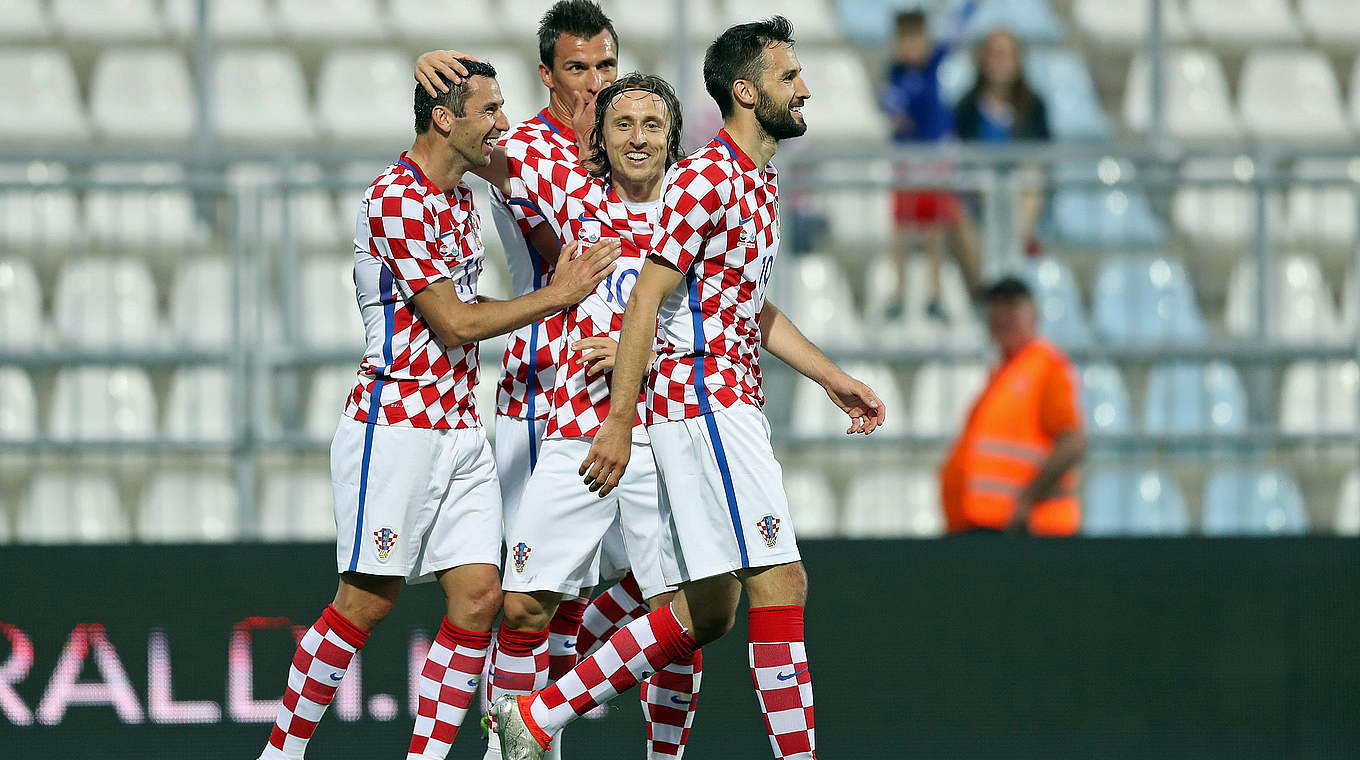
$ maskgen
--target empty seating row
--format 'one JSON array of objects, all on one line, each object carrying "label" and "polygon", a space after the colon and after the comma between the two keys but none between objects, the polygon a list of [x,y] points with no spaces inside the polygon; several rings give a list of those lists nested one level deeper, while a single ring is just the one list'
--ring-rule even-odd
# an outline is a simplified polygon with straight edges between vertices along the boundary
[{"label": "empty seating row", "polygon": [[[1360,42],[1360,23],[1349,0],[1297,0],[1297,12],[1290,0],[1162,0],[1163,32],[1169,42],[1182,42],[1196,37],[1216,46],[1232,49],[1268,44],[1296,43],[1307,37],[1327,46],[1355,45]],[[1128,49],[1145,43],[1151,27],[1150,3],[1128,3],[1121,0],[1075,0],[1072,9],[1074,20],[1083,33],[1102,45]]]}]

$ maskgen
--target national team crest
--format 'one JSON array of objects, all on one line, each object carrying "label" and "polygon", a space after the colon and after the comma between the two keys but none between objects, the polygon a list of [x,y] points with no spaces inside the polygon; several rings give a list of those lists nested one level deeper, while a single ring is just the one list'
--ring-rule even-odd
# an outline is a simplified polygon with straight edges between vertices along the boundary
[{"label": "national team crest", "polygon": [[739,239],[739,243],[745,246],[749,246],[754,244],[756,240],[755,232],[744,227],[740,230]]},{"label": "national team crest", "polygon": [[390,527],[383,527],[373,533],[377,547],[379,560],[387,560],[398,536]]},{"label": "national team crest", "polygon": [[768,547],[773,548],[777,541],[780,523],[780,519],[768,513],[755,524]]},{"label": "national team crest", "polygon": [[519,542],[511,548],[512,557],[514,561],[515,567],[517,572],[522,573],[533,549],[523,542]]},{"label": "national team crest", "polygon": [[601,237],[600,225],[597,223],[592,224],[588,223],[583,225],[581,236],[581,240],[587,244],[593,245],[599,241]]}]

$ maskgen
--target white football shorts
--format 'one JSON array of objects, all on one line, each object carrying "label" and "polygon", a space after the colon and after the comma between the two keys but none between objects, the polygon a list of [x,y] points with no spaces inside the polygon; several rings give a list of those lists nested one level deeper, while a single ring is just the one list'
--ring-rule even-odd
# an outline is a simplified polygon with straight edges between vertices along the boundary
[{"label": "white football shorts", "polygon": [[532,472],[535,468],[548,423],[548,418],[532,419],[520,418],[497,414],[495,418],[496,429],[495,454],[496,468],[501,490],[503,518],[507,526],[518,507],[522,494]]},{"label": "white football shorts", "polygon": [[800,560],[780,467],[774,457],[768,420],[755,406],[743,404],[702,416],[648,426],[657,467],[663,535],[663,561],[666,582],[675,585],[748,568],[761,568]]},{"label": "white football shorts", "polygon": [[466,564],[500,564],[502,527],[501,495],[490,445],[482,428],[434,429],[368,424],[342,416],[331,446],[331,466],[337,536],[337,570],[405,578],[412,583],[433,580],[434,573]]}]

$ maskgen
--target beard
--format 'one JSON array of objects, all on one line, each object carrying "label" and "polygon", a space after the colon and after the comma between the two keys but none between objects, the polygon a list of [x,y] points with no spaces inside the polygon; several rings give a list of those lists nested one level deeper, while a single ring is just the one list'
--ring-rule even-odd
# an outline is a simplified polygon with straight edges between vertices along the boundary
[{"label": "beard", "polygon": [[798,121],[789,108],[791,101],[782,105],[778,104],[763,90],[758,90],[755,115],[760,126],[776,141],[803,136],[807,130],[807,125]]}]

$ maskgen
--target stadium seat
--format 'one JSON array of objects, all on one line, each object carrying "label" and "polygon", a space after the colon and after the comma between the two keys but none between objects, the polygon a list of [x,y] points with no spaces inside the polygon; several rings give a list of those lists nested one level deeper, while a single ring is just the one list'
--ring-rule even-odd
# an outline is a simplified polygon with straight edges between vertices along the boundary
[{"label": "stadium seat", "polygon": [[1188,277],[1180,263],[1165,257],[1117,257],[1104,260],[1097,272],[1092,300],[1095,328],[1098,337],[1115,343],[1185,343],[1203,339],[1207,332]]},{"label": "stadium seat", "polygon": [[291,53],[281,49],[239,49],[223,51],[215,57],[212,76],[213,120],[217,136],[225,141],[270,143],[313,140],[315,127],[301,65]]},{"label": "stadium seat", "polygon": [[151,543],[220,543],[240,540],[240,517],[235,486],[225,474],[159,473],[150,480],[143,496],[137,520],[137,539]]},{"label": "stadium seat", "polygon": [[[181,166],[169,163],[99,164],[92,171],[92,184],[85,201],[85,227],[91,239],[105,244],[150,249],[178,248],[203,243],[211,237],[208,229],[197,217],[192,196],[180,186],[186,177]],[[139,189],[137,185],[147,185],[146,189]]]},{"label": "stadium seat", "polygon": [[1065,48],[1034,48],[1026,53],[1024,74],[1045,103],[1051,130],[1055,137],[1069,139],[1109,139],[1112,134],[1111,124],[1104,111],[1090,72],[1080,54]]},{"label": "stadium seat", "polygon": [[791,320],[815,343],[823,345],[849,346],[864,345],[866,337],[864,326],[854,308],[855,300],[837,259],[828,254],[810,254],[791,258],[783,275],[788,278],[789,295],[785,304]]},{"label": "stadium seat", "polygon": [[1078,284],[1070,269],[1059,259],[1049,256],[1026,260],[1024,277],[1034,292],[1040,318],[1040,333],[1060,346],[1069,347],[1084,347],[1091,343],[1090,327],[1085,316]]},{"label": "stadium seat", "polygon": [[[867,269],[865,283],[865,302],[866,316],[876,318],[884,313],[891,304],[895,291],[896,267],[887,255],[874,257]],[[974,308],[958,266],[953,260],[947,259],[942,263],[940,275],[940,302],[945,313],[956,322],[967,320],[972,314]],[[922,318],[927,308],[929,288],[929,265],[924,256],[911,256],[906,263],[907,277],[902,309],[908,320]]]},{"label": "stadium seat", "polygon": [[[965,34],[969,42],[977,42],[993,30],[1004,29],[1012,31],[1026,43],[1045,44],[1061,42],[1063,35],[1062,23],[1046,0],[986,0],[977,3],[976,9],[968,22]],[[930,18],[932,30],[937,39],[946,36],[956,17],[958,8],[966,0],[949,0],[947,13],[935,14]],[[887,16],[881,22],[891,28],[891,17]]]},{"label": "stadium seat", "polygon": [[[5,23],[0,26],[0,39],[7,43],[26,40],[47,39],[51,34],[51,26],[42,0],[9,0],[5,6]],[[6,72],[13,72],[13,69],[5,68]]]},{"label": "stadium seat", "polygon": [[358,380],[355,365],[321,367],[317,370],[312,381],[303,423],[303,427],[308,437],[318,441],[331,441],[336,431],[337,423],[345,407],[347,399],[354,389]]},{"label": "stadium seat", "polygon": [[244,401],[244,395],[236,396],[235,391],[244,389],[236,388],[227,369],[212,367],[178,369],[171,377],[164,419],[164,434],[171,440],[224,442],[232,439],[237,420],[246,416],[240,406]]},{"label": "stadium seat", "polygon": [[1360,270],[1352,266],[1346,276],[1342,291],[1343,296],[1342,305],[1342,335],[1351,339],[1360,338]]},{"label": "stadium seat", "polygon": [[[850,425],[848,417],[829,400],[824,389],[818,383],[799,375],[795,381],[792,402],[793,415],[791,429],[794,436],[801,438],[832,438],[843,435]],[[889,366],[863,363],[850,363],[842,367],[847,373],[870,386],[893,416],[892,423],[897,430],[911,430],[906,420],[906,407],[895,376]]]},{"label": "stadium seat", "polygon": [[1155,469],[1115,469],[1098,471],[1085,477],[1082,528],[1084,535],[1099,537],[1132,536],[1183,536],[1189,533],[1190,519],[1182,492],[1174,479]]},{"label": "stadium seat", "polygon": [[379,11],[377,0],[288,0],[277,5],[278,22],[284,35],[298,41],[333,44],[385,38],[388,34],[386,14]]},{"label": "stadium seat", "polygon": [[1326,159],[1300,160],[1293,166],[1293,176],[1303,180],[1329,180],[1331,184],[1297,184],[1288,190],[1286,220],[1288,236],[1291,241],[1341,249],[1349,249],[1360,233],[1360,227],[1357,223],[1357,190],[1351,169],[1360,167],[1360,162],[1342,162]]},{"label": "stadium seat", "polygon": [[926,471],[908,471],[895,468],[858,473],[851,481],[843,510],[842,533],[851,538],[897,538],[904,537],[927,538],[943,535],[945,527],[944,518],[939,503],[939,487],[934,473]]},{"label": "stadium seat", "polygon": [[[449,46],[449,29],[458,29],[457,39],[481,42],[501,38],[501,15],[495,11],[498,4],[490,0],[461,0],[456,4],[432,4],[423,0],[390,0],[386,6],[386,16],[395,34],[409,41],[434,44],[440,47]],[[494,65],[498,65],[496,59],[487,57]],[[467,23],[471,19],[476,19],[475,23]]]},{"label": "stadium seat", "polygon": [[318,119],[323,132],[338,141],[388,141],[397,144],[409,144],[413,127],[411,101],[414,84],[413,79],[414,61],[408,56],[390,49],[349,49],[332,53],[322,62],[316,86]]},{"label": "stadium seat", "polygon": [[[1110,158],[1096,162],[1076,162],[1057,165],[1053,173],[1060,187],[1053,195],[1051,215],[1055,235],[1067,244],[1078,247],[1148,247],[1161,245],[1166,236],[1164,225],[1153,212],[1146,196],[1127,182],[1134,179],[1133,167]],[[1090,185],[1079,187],[1061,185],[1071,182],[1090,182],[1099,179],[1105,187]]]},{"label": "stadium seat", "polygon": [[[1176,228],[1200,245],[1243,246],[1256,236],[1256,192],[1247,184],[1256,176],[1253,162],[1245,156],[1230,159],[1203,159],[1186,161],[1181,169],[1181,176],[1191,181],[1174,191],[1172,202],[1172,218]],[[1279,238],[1284,229],[1280,198],[1273,193],[1267,196],[1268,231],[1272,238]]]},{"label": "stadium seat", "polygon": [[131,540],[131,529],[113,481],[103,475],[47,472],[34,475],[18,515],[16,534],[22,542],[40,544],[86,543],[122,543]]},{"label": "stadium seat", "polygon": [[[1273,286],[1269,299],[1273,312],[1268,321],[1267,335],[1272,339],[1298,344],[1332,341],[1338,339],[1342,333],[1330,290],[1315,259],[1307,254],[1291,253],[1275,256],[1271,282]],[[1228,281],[1225,308],[1225,322],[1229,333],[1240,338],[1254,338],[1257,334],[1257,282],[1255,261],[1247,256],[1239,261],[1231,273]]]},{"label": "stadium seat", "polygon": [[1253,47],[1264,44],[1298,42],[1301,37],[1301,32],[1290,10],[1288,0],[1186,0],[1186,16],[1196,34],[1214,45],[1241,48]]},{"label": "stadium seat", "polygon": [[[276,37],[278,25],[274,13],[274,4],[268,0],[231,0],[226,2],[219,0],[209,3],[208,24],[209,33],[215,41],[259,41]],[[165,0],[167,25],[176,36],[192,39],[197,30],[197,0]]]},{"label": "stadium seat", "polygon": [[106,142],[157,143],[188,140],[194,125],[195,90],[182,54],[167,48],[132,48],[108,50],[95,62],[90,85],[90,115],[99,134]]},{"label": "stadium seat", "polygon": [[66,142],[89,139],[91,135],[79,92],[74,69],[65,54],[55,48],[0,48],[0,70],[7,72],[0,80],[0,102],[7,104],[0,112],[0,139],[6,142],[33,143]]},{"label": "stadium seat", "polygon": [[1109,364],[1092,364],[1080,369],[1081,393],[1081,405],[1084,412],[1087,431],[1092,434],[1120,434],[1130,432],[1132,428],[1132,414],[1128,390],[1117,367]]},{"label": "stadium seat", "polygon": [[[673,6],[641,3],[630,0],[608,0],[604,6],[621,38],[624,50],[636,45],[637,41],[648,42],[669,41],[676,32]],[[690,43],[709,43],[725,28],[712,0],[693,0],[685,2]],[[532,15],[532,22],[536,25],[542,13]],[[530,20],[529,15],[523,14],[522,21]],[[755,14],[743,20],[751,20]]]},{"label": "stadium seat", "polygon": [[353,256],[316,257],[305,260],[302,265],[301,313],[302,317],[301,334],[306,343],[315,348],[348,349],[362,350],[365,343],[365,329],[357,303],[353,274]]},{"label": "stadium seat", "polygon": [[1360,18],[1355,13],[1355,5],[1349,0],[1299,0],[1298,5],[1299,22],[1309,37],[1324,45],[1353,51],[1360,42]]},{"label": "stadium seat", "polygon": [[38,404],[32,382],[23,370],[11,367],[0,367],[0,440],[8,441],[27,440],[36,437],[38,432]]},{"label": "stadium seat", "polygon": [[916,372],[911,391],[911,429],[914,434],[952,436],[964,427],[970,412],[986,385],[990,369],[981,363],[946,364],[934,361],[925,362]]},{"label": "stadium seat", "polygon": [[820,473],[803,469],[785,469],[783,479],[791,513],[798,539],[828,538],[837,535],[839,517],[836,497],[827,478]]},{"label": "stadium seat", "polygon": [[44,336],[42,293],[36,274],[28,262],[17,259],[0,259],[0,349],[31,349],[41,345]]},{"label": "stadium seat", "polygon": [[8,183],[8,187],[0,188],[0,242],[8,246],[41,249],[44,256],[57,256],[66,254],[65,247],[75,241],[84,239],[77,198],[67,181],[67,171],[63,165],[36,161],[25,164],[0,164],[0,183]]},{"label": "stadium seat", "polygon": [[814,131],[819,142],[886,140],[889,132],[886,118],[879,109],[869,75],[859,57],[850,50],[827,48],[810,48],[797,51],[803,70],[803,78],[812,96],[806,103],[803,112],[810,131]]},{"label": "stadium seat", "polygon": [[[272,244],[283,243],[286,234],[292,242],[308,247],[324,247],[332,252],[354,239],[357,205],[338,208],[331,191],[324,186],[325,178],[319,166],[309,163],[285,165],[253,162],[234,164],[227,169],[228,183],[236,188],[262,193],[266,199],[259,218],[259,233],[264,241]],[[284,203],[284,191],[288,199]],[[286,221],[283,211],[287,209]]]},{"label": "stadium seat", "polygon": [[[536,70],[537,58],[529,59],[518,49],[505,47],[478,49],[479,57],[492,63],[497,69],[497,82],[505,102],[504,108],[509,122],[512,126],[535,115],[547,104],[548,92],[543,86]],[[488,206],[478,206],[487,213],[487,229],[491,229]],[[629,70],[620,68],[621,73]]]},{"label": "stadium seat", "polygon": [[164,24],[155,0],[50,0],[52,21],[62,36],[77,40],[120,41],[159,38],[164,34]]},{"label": "stadium seat", "polygon": [[742,2],[727,2],[720,23],[721,28],[782,14],[791,21],[794,27],[794,36],[798,43],[821,44],[841,41],[841,37],[827,0],[742,0]]},{"label": "stadium seat", "polygon": [[1345,478],[1340,489],[1336,513],[1334,519],[1334,528],[1337,534],[1345,536],[1360,536],[1360,469],[1350,471]]},{"label": "stadium seat", "polygon": [[144,370],[134,367],[87,367],[62,369],[56,376],[51,405],[49,433],[58,440],[145,440],[155,437],[157,415],[155,397],[149,377]]},{"label": "stadium seat", "polygon": [[[1164,64],[1167,130],[1168,136],[1182,139],[1203,140],[1236,139],[1241,133],[1238,117],[1232,106],[1227,81],[1222,66],[1213,54],[1203,49],[1169,50]],[[1151,124],[1151,72],[1146,53],[1139,53],[1132,60],[1124,89],[1123,119],[1136,133],[1145,133]]]},{"label": "stadium seat", "polygon": [[956,48],[941,62],[937,74],[938,83],[941,99],[951,107],[956,107],[958,103],[976,83],[976,62],[973,50],[966,48]]},{"label": "stadium seat", "polygon": [[334,541],[336,533],[334,518],[333,491],[329,474],[323,470],[300,470],[270,474],[265,478],[260,502],[259,539],[272,542],[307,541]]},{"label": "stadium seat", "polygon": [[1280,400],[1280,425],[1283,432],[1296,434],[1360,432],[1360,369],[1354,360],[1325,362],[1303,361],[1292,363],[1284,372]]},{"label": "stadium seat", "polygon": [[150,272],[144,262],[132,259],[73,259],[59,272],[54,293],[53,320],[57,337],[68,344],[88,348],[144,347],[154,344],[159,337],[156,288]]},{"label": "stadium seat", "polygon": [[1350,119],[1354,128],[1360,131],[1360,57],[1357,57],[1350,74],[1349,106]]},{"label": "stadium seat", "polygon": [[1213,362],[1203,365],[1188,363],[1163,364],[1154,366],[1148,373],[1143,425],[1145,432],[1157,434],[1217,434],[1246,432],[1248,425],[1248,408],[1247,397],[1239,376],[1232,366],[1222,362]]},{"label": "stadium seat", "polygon": [[1326,56],[1318,50],[1264,50],[1251,52],[1243,63],[1238,90],[1239,106],[1244,128],[1253,136],[1264,139],[1285,140],[1347,140],[1353,135],[1345,116],[1338,84]]},{"label": "stadium seat", "polygon": [[1292,477],[1276,469],[1249,469],[1230,468],[1213,472],[1206,481],[1203,505],[1203,533],[1210,536],[1255,535],[1295,535],[1307,533],[1309,527],[1308,514],[1297,484]]},{"label": "stadium seat", "polygon": [[[1141,2],[1129,3],[1124,0],[1075,0],[1072,9],[1073,18],[1078,28],[1100,48],[1111,47],[1121,50],[1126,50],[1143,46],[1146,42],[1151,25],[1151,14],[1150,3]],[[1189,37],[1189,29],[1180,0],[1162,0],[1162,27],[1167,42],[1178,42]]]},{"label": "stadium seat", "polygon": [[[827,188],[812,196],[815,210],[826,219],[828,237],[839,245],[864,247],[880,250],[884,249],[892,239],[894,232],[892,195],[881,186],[862,188],[833,187],[828,184]],[[886,183],[892,179],[893,169],[887,162],[861,163],[829,162],[815,169],[820,180],[830,183],[863,183],[867,181]]]},{"label": "stadium seat", "polygon": [[[507,39],[536,39],[537,29],[545,12],[554,4],[555,0],[520,0],[515,7],[514,12],[506,13],[500,20]],[[650,15],[663,17],[667,25],[672,25],[671,19],[667,13],[658,13],[656,7],[648,8]],[[618,19],[611,15],[611,19],[617,23]],[[620,35],[625,33],[619,28]],[[614,11],[612,7],[606,11]]]},{"label": "stadium seat", "polygon": [[207,350],[226,348],[232,342],[233,332],[232,276],[228,260],[220,258],[191,258],[183,261],[176,270],[169,294],[169,327],[171,339],[176,343],[188,347]]}]

